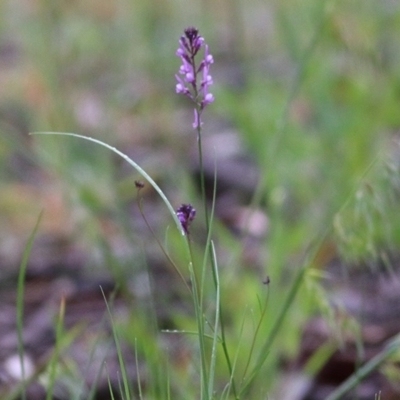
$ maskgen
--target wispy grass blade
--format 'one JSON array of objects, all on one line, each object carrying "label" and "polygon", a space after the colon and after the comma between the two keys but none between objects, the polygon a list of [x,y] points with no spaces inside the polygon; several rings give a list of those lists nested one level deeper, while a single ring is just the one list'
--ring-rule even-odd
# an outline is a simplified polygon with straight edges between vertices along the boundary
[{"label": "wispy grass blade", "polygon": [[249,353],[246,365],[244,369],[242,382],[243,381],[245,381],[246,375],[252,359],[256,343],[258,336],[258,334],[262,325],[262,323],[266,314],[268,302],[268,297],[269,293],[268,291],[266,299],[263,305],[262,305],[260,300],[259,299],[259,304],[261,312],[261,314],[255,330],[253,338],[251,342]]},{"label": "wispy grass blade", "polygon": [[[217,166],[215,160],[214,172],[213,195],[210,216],[209,222],[209,226],[207,232],[206,244],[205,246],[203,260],[202,268],[201,291],[201,301],[203,301],[205,279],[207,268],[207,261],[210,253],[212,257],[212,262],[217,261],[213,259],[215,255],[211,247],[212,237],[212,230],[215,212],[216,197],[217,189]],[[214,277],[215,270],[215,266],[212,266],[213,270],[212,272]]]},{"label": "wispy grass blade", "polygon": [[109,374],[107,374],[107,379],[111,400],[115,400],[115,399],[112,386],[111,383]]},{"label": "wispy grass blade", "polygon": [[117,352],[119,364],[122,376],[123,384],[123,393],[121,390],[121,396],[124,392],[124,398],[127,400],[131,399],[130,387],[124,360],[119,339],[118,334],[116,327],[108,301],[102,288],[100,288],[106,305],[108,315],[109,315],[111,325],[115,344]]},{"label": "wispy grass blade", "polygon": [[141,382],[140,374],[139,363],[137,347],[137,340],[135,337],[135,362],[137,373],[137,380],[139,395],[139,399],[142,400],[143,400],[143,396]]},{"label": "wispy grass blade", "polygon": [[[224,389],[220,397],[222,399],[228,400],[229,398],[230,392],[232,389],[232,385],[235,371],[242,343],[243,338],[243,334],[245,325],[247,310],[245,310],[243,314],[239,336],[239,338],[234,358],[233,359],[232,368],[232,372],[230,376],[229,382]],[[235,395],[235,399],[238,399],[239,397]]]},{"label": "wispy grass blade", "polygon": [[215,269],[216,269],[215,274],[217,280],[216,291],[215,319],[214,326],[214,332],[212,348],[211,354],[210,369],[208,385],[209,394],[209,398],[212,399],[213,397],[214,386],[215,376],[216,358],[218,339],[218,330],[220,318],[220,287],[218,267],[217,259],[215,249],[214,243],[211,241],[211,247],[213,255],[214,261],[212,264]]},{"label": "wispy grass blade", "polygon": [[61,348],[61,344],[63,337],[63,333],[65,310],[65,298],[62,298],[59,312],[56,324],[56,333],[55,348],[52,356],[48,366],[48,370],[49,382],[46,396],[46,400],[53,400],[53,394],[55,383],[57,376],[57,370],[59,361],[59,357]]},{"label": "wispy grass blade", "polygon": [[[105,362],[103,362],[96,375],[92,385],[91,386],[90,390],[87,395],[87,399],[90,400],[96,399],[98,384],[99,382],[104,369]],[[82,395],[83,391],[81,391],[81,393]],[[105,354],[104,359],[106,356]]]},{"label": "wispy grass blade", "polygon": [[157,184],[145,170],[143,169],[135,162],[125,154],[114,147],[109,145],[106,143],[94,138],[86,136],[73,133],[63,132],[34,132],[30,135],[56,135],[60,136],[73,137],[81,139],[95,143],[104,147],[110,150],[121,157],[139,172],[151,185],[155,189],[162,199],[167,207],[178,229],[184,237],[185,233],[180,222],[177,217],[174,209],[165,194]]},{"label": "wispy grass blade", "polygon": [[364,379],[371,373],[377,369],[382,363],[388,359],[400,349],[400,334],[398,334],[388,342],[384,349],[353,374],[344,382],[327,397],[326,400],[339,400],[347,393],[354,388]]},{"label": "wispy grass blade", "polygon": [[196,275],[194,269],[191,261],[189,264],[189,269],[192,286],[193,296],[192,295],[194,306],[198,332],[199,348],[201,360],[200,359],[201,367],[201,381],[200,388],[201,392],[200,397],[201,400],[209,400],[207,384],[208,380],[208,374],[206,356],[205,342],[204,321],[203,309],[200,298],[199,293],[199,287],[197,281]]},{"label": "wispy grass blade", "polygon": [[170,378],[169,369],[167,372],[167,400],[171,400],[171,387]]},{"label": "wispy grass blade", "polygon": [[20,265],[18,278],[17,289],[17,327],[18,347],[18,351],[21,368],[22,383],[23,387],[21,394],[22,400],[26,400],[25,375],[24,347],[23,338],[23,324],[24,302],[25,279],[27,267],[30,255],[33,245],[40,223],[44,211],[40,212],[34,227],[28,239],[28,241],[24,251],[22,260]]}]

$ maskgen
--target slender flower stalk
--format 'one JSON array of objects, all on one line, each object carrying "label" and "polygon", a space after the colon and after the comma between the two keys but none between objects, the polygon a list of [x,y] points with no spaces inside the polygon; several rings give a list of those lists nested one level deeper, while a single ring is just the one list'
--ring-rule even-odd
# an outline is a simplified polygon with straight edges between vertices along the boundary
[{"label": "slender flower stalk", "polygon": [[[205,108],[214,101],[214,96],[209,91],[209,87],[213,84],[213,80],[210,74],[210,67],[214,62],[213,56],[209,53],[209,48],[203,37],[199,35],[198,29],[190,27],[184,30],[184,34],[179,41],[179,47],[175,53],[181,59],[182,63],[176,76],[176,93],[186,95],[194,104],[194,120],[192,126],[197,132],[199,161],[200,177],[200,184],[204,206],[206,227],[208,240],[212,241],[210,237],[211,230],[210,221],[206,198],[202,148],[202,128],[203,124],[202,115]],[[222,308],[221,303],[219,303],[219,316],[221,335],[221,342],[228,368],[232,384],[232,388],[235,398],[237,397],[234,381],[232,376],[233,372],[232,365],[226,344]],[[192,207],[189,205],[182,205],[177,211],[177,215],[187,236],[188,236],[188,225],[194,219],[190,217],[190,210],[186,207]],[[214,254],[211,246],[207,246],[212,267],[213,278],[216,290],[219,290],[217,271],[217,267]],[[204,49],[203,56],[200,62],[197,63],[199,52],[202,48]],[[201,321],[199,321],[199,333],[201,336],[204,327]],[[202,290],[200,287],[200,308],[202,308]]]},{"label": "slender flower stalk", "polygon": [[[189,27],[184,30],[184,35],[181,36],[176,54],[181,59],[182,63],[177,74],[175,76],[177,81],[176,88],[176,93],[186,95],[194,104],[194,121],[192,125],[197,131],[199,160],[200,178],[200,183],[205,210],[206,228],[208,233],[209,229],[209,219],[205,193],[205,184],[203,164],[201,129],[203,124],[202,119],[202,114],[206,106],[214,101],[214,96],[209,91],[209,86],[213,85],[213,80],[210,74],[210,67],[214,62],[213,56],[209,52],[209,48],[203,37],[199,35],[198,29],[194,27]],[[203,58],[197,66],[196,57],[203,46],[204,50]]]},{"label": "slender flower stalk", "polygon": [[[213,94],[209,92],[209,87],[213,84],[213,80],[210,74],[210,67],[214,62],[214,57],[209,53],[209,48],[203,37],[199,35],[198,29],[194,27],[189,27],[184,30],[184,35],[181,36],[176,54],[181,59],[182,63],[177,74],[175,76],[177,81],[176,88],[176,93],[186,95],[195,104],[193,128],[197,130],[199,160],[200,180],[202,194],[205,210],[205,214],[207,233],[209,230],[209,219],[205,193],[205,184],[203,164],[201,129],[203,124],[202,119],[202,114],[207,105],[215,101]],[[202,47],[204,47],[203,57],[199,64],[196,63],[199,52]]]}]

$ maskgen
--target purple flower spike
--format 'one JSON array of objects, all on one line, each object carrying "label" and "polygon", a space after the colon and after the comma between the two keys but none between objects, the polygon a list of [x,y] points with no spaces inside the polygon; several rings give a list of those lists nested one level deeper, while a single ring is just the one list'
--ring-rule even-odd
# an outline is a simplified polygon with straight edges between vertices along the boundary
[{"label": "purple flower spike", "polygon": [[[182,63],[176,76],[177,83],[176,86],[176,93],[183,94],[188,97],[196,104],[193,128],[200,128],[202,124],[201,117],[202,112],[206,106],[214,101],[214,96],[208,91],[213,82],[212,76],[209,74],[210,66],[214,61],[213,57],[209,52],[209,47],[206,45],[203,37],[199,35],[198,29],[191,27],[185,29],[184,34],[179,41],[179,47],[175,54],[181,58]],[[204,56],[197,67],[195,58],[199,51],[204,46]]]},{"label": "purple flower spike", "polygon": [[189,227],[190,223],[194,220],[196,214],[196,210],[195,209],[192,205],[188,204],[183,204],[177,209],[176,214],[186,235],[190,234],[189,233]]}]

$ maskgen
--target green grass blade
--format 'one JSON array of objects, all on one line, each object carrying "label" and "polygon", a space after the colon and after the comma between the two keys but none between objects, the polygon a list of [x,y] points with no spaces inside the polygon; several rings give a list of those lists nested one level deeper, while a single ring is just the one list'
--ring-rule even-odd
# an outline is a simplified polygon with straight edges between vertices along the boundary
[{"label": "green grass blade", "polygon": [[157,184],[145,170],[144,170],[135,162],[125,154],[114,147],[109,145],[108,144],[97,139],[73,133],[61,132],[33,132],[32,135],[57,135],[62,136],[73,137],[81,139],[95,143],[104,147],[110,150],[115,153],[121,157],[133,167],[150,183],[160,196],[166,205],[178,229],[184,237],[185,233],[182,227],[180,222],[177,217],[174,209],[165,194]]},{"label": "green grass blade", "polygon": [[33,245],[35,237],[39,227],[43,212],[40,212],[33,230],[28,239],[28,241],[24,251],[22,260],[19,271],[17,289],[17,326],[18,348],[19,360],[20,358],[21,372],[23,385],[23,389],[21,394],[22,400],[26,400],[25,379],[24,356],[23,331],[23,323],[24,301],[25,278],[26,274],[27,266],[30,255]]},{"label": "green grass blade", "polygon": [[115,399],[112,386],[111,383],[109,374],[107,374],[108,387],[109,389],[111,400],[115,400]]},{"label": "green grass blade", "polygon": [[199,292],[199,288],[197,282],[196,275],[193,267],[193,263],[191,261],[189,264],[189,269],[192,286],[192,295],[196,318],[198,331],[199,348],[201,360],[200,359],[201,367],[201,381],[200,388],[201,392],[200,397],[201,400],[209,400],[207,386],[208,379],[208,375],[206,357],[206,353],[204,339],[205,339],[204,332],[204,321],[203,308],[200,299]]},{"label": "green grass blade", "polygon": [[118,335],[109,304],[102,288],[100,288],[106,305],[107,310],[110,320],[114,339],[116,347],[118,358],[119,363],[121,371],[123,383],[123,387],[126,400],[130,400],[131,398],[130,391],[130,387],[128,381],[127,373],[123,356]]},{"label": "green grass blade", "polygon": [[142,400],[143,400],[143,395],[142,391],[140,374],[139,365],[138,353],[137,346],[137,340],[135,337],[135,361],[137,372],[137,380],[139,395],[139,399]]},{"label": "green grass blade", "polygon": [[56,333],[55,348],[52,356],[48,366],[49,372],[48,374],[49,378],[49,383],[47,391],[46,400],[53,400],[53,393],[56,379],[57,375],[57,370],[62,338],[63,340],[63,333],[65,310],[65,300],[63,297],[60,305],[60,309],[56,324]]},{"label": "green grass blade", "polygon": [[217,283],[216,288],[216,295],[215,316],[213,342],[212,347],[210,367],[208,386],[209,394],[209,399],[213,398],[213,393],[215,377],[216,355],[217,346],[218,340],[218,329],[220,318],[220,284],[219,279],[218,266],[214,244],[211,240],[212,252],[214,260],[212,264],[215,269],[216,283]]},{"label": "green grass blade", "polygon": [[388,342],[384,349],[354,373],[336,389],[325,399],[328,400],[338,400],[342,398],[342,396],[351,390],[371,373],[377,369],[383,362],[389,358],[399,350],[400,346],[400,334],[398,334]]}]

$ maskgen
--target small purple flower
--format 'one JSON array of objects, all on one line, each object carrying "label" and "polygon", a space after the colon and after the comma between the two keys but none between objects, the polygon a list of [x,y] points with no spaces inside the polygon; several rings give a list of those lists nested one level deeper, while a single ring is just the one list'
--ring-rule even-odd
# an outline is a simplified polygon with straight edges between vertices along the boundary
[{"label": "small purple flower", "polygon": [[188,204],[183,204],[177,209],[176,214],[186,235],[190,234],[189,233],[189,227],[190,223],[194,220],[196,214],[196,210],[195,209],[192,205]]},{"label": "small purple flower", "polygon": [[[214,96],[208,90],[213,83],[212,76],[209,74],[210,66],[214,61],[213,57],[209,52],[209,47],[206,45],[203,37],[199,35],[198,28],[190,27],[184,30],[184,34],[179,41],[180,46],[176,52],[176,55],[181,58],[182,64],[179,69],[178,74],[175,75],[177,80],[176,89],[176,93],[185,95],[191,99],[196,105],[193,127],[198,128],[202,125],[201,116],[202,112],[206,106],[214,101]],[[197,67],[195,58],[199,51],[204,45],[204,57]]]}]

